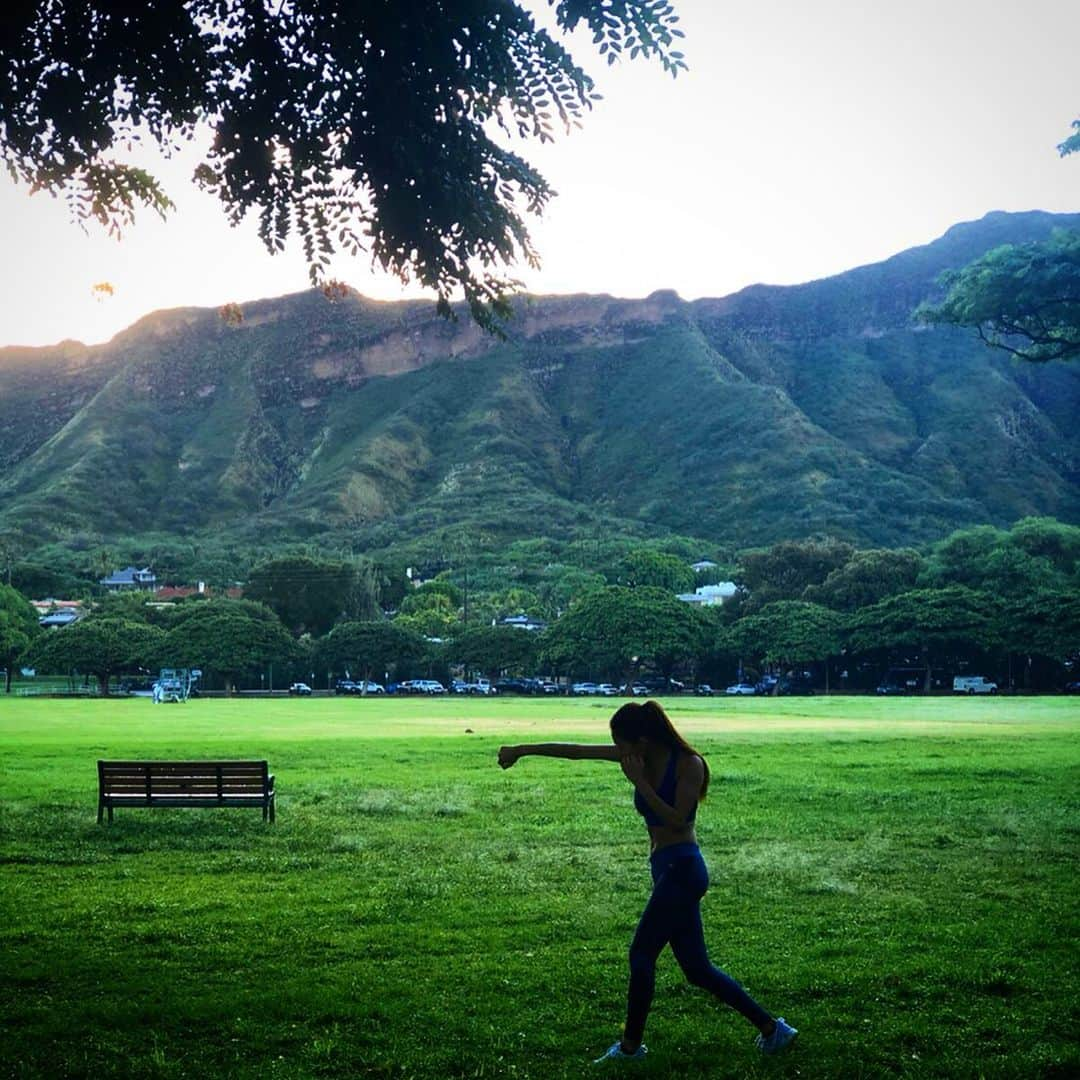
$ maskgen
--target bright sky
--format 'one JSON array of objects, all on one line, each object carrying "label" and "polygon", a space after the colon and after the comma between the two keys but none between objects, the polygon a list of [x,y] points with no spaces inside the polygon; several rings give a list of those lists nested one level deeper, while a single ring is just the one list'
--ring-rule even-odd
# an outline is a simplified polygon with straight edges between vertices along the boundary
[{"label": "bright sky", "polygon": [[[1080,70],[1074,51],[1080,32],[1080,3],[1070,0],[672,0],[682,17],[689,71],[675,80],[641,60],[608,68],[592,51],[588,34],[571,47],[605,96],[581,129],[552,146],[516,144],[561,194],[532,232],[543,259],[542,270],[519,274],[535,293],[600,292],[632,297],[671,287],[687,299],[726,295],[754,282],[796,283],[836,273],[929,241],[957,222],[979,218],[991,210],[1080,211],[1080,155],[1060,160],[1055,148],[1080,114]],[[64,205],[44,194],[31,197],[0,176],[0,215],[5,255],[0,273],[0,344],[48,344],[67,338],[101,342],[153,309],[191,305],[213,306],[300,291],[309,285],[299,248],[272,258],[258,242],[253,222],[231,230],[214,200],[187,182],[198,158],[195,154],[156,166],[178,208],[164,224],[147,211],[120,242],[69,223]],[[390,300],[407,294],[362,258],[341,260],[333,273],[366,295]],[[111,282],[114,296],[95,300],[92,285]]]}]

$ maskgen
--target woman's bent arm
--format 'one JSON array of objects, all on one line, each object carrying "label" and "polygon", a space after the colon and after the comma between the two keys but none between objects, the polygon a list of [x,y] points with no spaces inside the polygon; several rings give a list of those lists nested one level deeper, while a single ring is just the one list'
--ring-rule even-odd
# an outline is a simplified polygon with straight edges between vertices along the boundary
[{"label": "woman's bent arm", "polygon": [[603,744],[542,743],[500,747],[498,760],[501,767],[509,769],[520,757],[531,755],[577,760],[594,760],[619,761],[619,754],[615,745]]}]

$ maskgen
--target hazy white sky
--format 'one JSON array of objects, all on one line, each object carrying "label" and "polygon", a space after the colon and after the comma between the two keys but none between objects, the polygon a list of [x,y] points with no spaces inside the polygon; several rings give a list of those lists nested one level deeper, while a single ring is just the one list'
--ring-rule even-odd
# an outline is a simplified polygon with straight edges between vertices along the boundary
[{"label": "hazy white sky", "polygon": [[[520,273],[533,293],[602,292],[631,297],[673,287],[685,298],[725,295],[753,282],[794,283],[829,275],[929,241],[954,224],[996,210],[1080,211],[1080,155],[1061,160],[1054,149],[1080,114],[1080,67],[1074,58],[1080,23],[1078,0],[709,0],[672,0],[681,16],[690,71],[673,80],[642,60],[608,68],[592,51],[586,34],[572,49],[606,96],[580,130],[551,146],[517,144],[561,194],[532,230],[544,262],[541,271]],[[253,223],[231,230],[214,200],[189,186],[195,155],[159,166],[178,208],[165,224],[146,212],[120,243],[70,224],[63,204],[45,195],[30,196],[0,177],[0,209],[4,254],[0,277],[0,344],[48,344],[67,338],[101,342],[152,309],[250,300],[305,289],[309,283],[299,249],[271,258],[259,244]],[[367,296],[391,299],[407,294],[362,258],[341,260],[333,272]],[[112,298],[95,299],[91,287],[102,280],[115,286]]]}]

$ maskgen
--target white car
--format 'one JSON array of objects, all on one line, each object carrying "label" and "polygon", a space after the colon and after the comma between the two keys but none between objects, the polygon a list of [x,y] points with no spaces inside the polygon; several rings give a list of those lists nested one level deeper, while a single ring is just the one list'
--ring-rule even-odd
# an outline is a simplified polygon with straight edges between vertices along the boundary
[{"label": "white car", "polygon": [[965,693],[970,695],[979,694],[996,694],[998,690],[997,684],[986,679],[982,676],[970,676],[966,677],[956,676],[953,681],[953,693]]},{"label": "white car", "polygon": [[725,693],[728,695],[755,695],[757,690],[755,685],[746,683],[738,683],[727,687]]},{"label": "white car", "polygon": [[579,683],[574,683],[571,690],[572,695],[592,695],[598,692],[596,684],[589,682],[583,682]]},{"label": "white car", "polygon": [[596,688],[596,693],[602,696],[615,696],[618,692],[617,688],[612,684],[608,683],[601,683]]}]

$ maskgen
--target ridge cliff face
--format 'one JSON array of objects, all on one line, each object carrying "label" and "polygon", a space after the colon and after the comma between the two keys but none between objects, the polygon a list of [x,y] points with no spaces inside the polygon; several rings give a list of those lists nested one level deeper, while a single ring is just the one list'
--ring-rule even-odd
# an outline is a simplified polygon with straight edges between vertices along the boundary
[{"label": "ridge cliff face", "polygon": [[913,326],[910,311],[934,292],[937,275],[1001,243],[1042,239],[1055,227],[1079,227],[1080,216],[992,214],[885,262],[796,287],[753,286],[727,298],[685,302],[666,290],[637,301],[587,295],[521,298],[506,341],[488,337],[466,319],[442,321],[428,302],[378,303],[353,296],[333,304],[315,292],[246,304],[240,326],[226,325],[214,311],[184,309],[150,314],[105,345],[0,350],[0,523],[42,543],[90,533],[106,537],[180,531],[384,547],[457,522],[499,538],[574,534],[592,522],[619,523],[636,532],[672,531],[740,545],[824,532],[871,544],[919,543],[973,522],[1007,523],[1031,513],[1080,522],[1080,373],[1075,365],[1024,366],[989,351],[970,333]]}]

